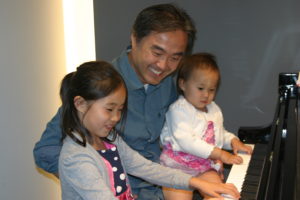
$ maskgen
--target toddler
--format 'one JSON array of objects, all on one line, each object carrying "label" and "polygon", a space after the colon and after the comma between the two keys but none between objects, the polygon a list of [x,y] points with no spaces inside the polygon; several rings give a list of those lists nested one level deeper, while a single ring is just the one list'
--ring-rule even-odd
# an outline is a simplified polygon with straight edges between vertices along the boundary
[{"label": "toddler", "polygon": [[[222,167],[222,163],[231,164],[238,164],[242,163],[242,157],[235,155],[238,151],[244,151],[248,153],[252,152],[251,147],[243,144],[235,135],[225,130],[223,126],[223,117],[220,109],[214,100],[220,81],[220,73],[216,62],[214,56],[208,53],[198,53],[184,58],[179,69],[177,80],[177,87],[180,95],[177,101],[170,105],[169,109],[166,114],[166,121],[161,134],[161,142],[163,146],[163,151],[160,158],[161,164],[170,167],[181,170],[186,173],[200,177],[211,182],[221,183],[223,179]],[[170,200],[179,199],[192,199],[192,192],[179,190],[168,188],[163,188],[165,198]],[[234,154],[222,150],[222,148],[233,150]]]}]

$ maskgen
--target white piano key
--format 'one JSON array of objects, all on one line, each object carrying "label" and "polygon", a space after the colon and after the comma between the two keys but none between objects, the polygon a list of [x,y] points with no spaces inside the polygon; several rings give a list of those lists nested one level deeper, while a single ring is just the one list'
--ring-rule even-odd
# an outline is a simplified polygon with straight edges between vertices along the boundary
[{"label": "white piano key", "polygon": [[[243,153],[238,153],[238,155],[242,157],[243,161],[243,163],[238,165],[234,164],[231,169],[227,179],[226,182],[227,183],[231,183],[235,185],[239,192],[241,192],[241,191],[248,167],[251,159],[251,155]],[[227,197],[225,195],[225,200],[230,200],[233,198]],[[252,150],[254,147],[255,146],[251,144]]]}]

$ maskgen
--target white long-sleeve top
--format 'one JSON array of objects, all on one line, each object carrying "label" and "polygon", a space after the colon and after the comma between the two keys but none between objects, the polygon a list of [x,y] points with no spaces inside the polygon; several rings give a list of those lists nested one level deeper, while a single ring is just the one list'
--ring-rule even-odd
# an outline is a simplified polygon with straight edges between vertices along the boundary
[{"label": "white long-sleeve top", "polygon": [[[223,126],[223,116],[221,110],[217,104],[213,102],[207,106],[207,112],[204,112],[197,109],[191,104],[182,96],[179,96],[178,100],[175,101],[169,108],[166,114],[166,121],[162,130],[160,138],[163,145],[170,143],[174,151],[180,151],[204,158],[208,158],[213,150],[215,146],[221,148],[227,149],[231,149],[231,140],[236,137],[233,133],[227,132]],[[215,140],[215,145],[208,144],[207,142],[201,139],[206,131],[207,127],[209,121],[212,121],[214,126]]]}]

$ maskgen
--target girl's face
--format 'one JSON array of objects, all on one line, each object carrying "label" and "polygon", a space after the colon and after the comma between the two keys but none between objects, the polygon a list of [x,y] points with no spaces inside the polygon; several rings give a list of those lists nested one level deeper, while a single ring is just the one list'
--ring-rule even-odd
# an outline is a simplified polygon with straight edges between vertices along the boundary
[{"label": "girl's face", "polygon": [[84,126],[88,129],[91,135],[93,141],[99,140],[99,137],[106,137],[112,129],[117,123],[120,120],[125,101],[126,97],[126,91],[123,85],[107,96],[103,98],[93,101],[87,101],[83,100],[82,106],[79,110],[77,106],[77,109],[79,114],[79,118],[83,121]]},{"label": "girl's face", "polygon": [[214,99],[216,92],[219,78],[219,74],[216,72],[212,70],[208,69],[195,69],[191,74],[191,75],[188,80],[185,81],[181,79],[179,81],[179,86],[183,92],[186,99],[191,104],[198,109],[205,112],[207,111],[206,106],[211,103]]}]

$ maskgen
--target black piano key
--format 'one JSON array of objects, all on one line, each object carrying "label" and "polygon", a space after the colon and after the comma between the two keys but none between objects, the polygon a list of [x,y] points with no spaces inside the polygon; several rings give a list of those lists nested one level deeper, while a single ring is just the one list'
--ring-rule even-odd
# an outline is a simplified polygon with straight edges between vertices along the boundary
[{"label": "black piano key", "polygon": [[262,173],[263,170],[263,166],[265,161],[266,149],[265,145],[256,144],[252,154],[244,180],[241,190],[241,199],[244,200],[256,200]]},{"label": "black piano key", "polygon": [[241,194],[241,198],[239,199],[246,200],[256,200],[256,194],[253,194],[253,192],[242,191]]},{"label": "black piano key", "polygon": [[248,191],[246,192],[256,193],[258,185],[252,186],[254,185],[245,185],[242,187],[242,191]]},{"label": "black piano key", "polygon": [[259,185],[259,179],[255,179],[257,180],[245,180],[243,184],[244,185],[251,185],[255,186]]},{"label": "black piano key", "polygon": [[249,168],[249,171],[248,169],[247,174],[256,175],[260,175],[261,171],[262,171],[260,167],[260,169],[258,168]]}]

